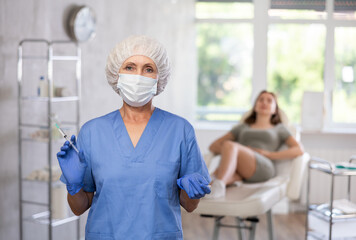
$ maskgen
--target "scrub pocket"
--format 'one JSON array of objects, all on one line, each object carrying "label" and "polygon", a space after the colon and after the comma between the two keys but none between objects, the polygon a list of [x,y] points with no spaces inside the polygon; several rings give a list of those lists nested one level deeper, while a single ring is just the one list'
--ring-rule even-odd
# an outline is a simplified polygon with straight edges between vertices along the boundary
[{"label": "scrub pocket", "polygon": [[114,235],[109,234],[99,233],[94,233],[86,232],[85,236],[85,240],[115,240],[113,236]]},{"label": "scrub pocket", "polygon": [[179,170],[179,162],[157,162],[156,171],[156,177],[154,185],[155,190],[156,194],[159,198],[169,199],[173,199],[178,193],[177,178]]}]

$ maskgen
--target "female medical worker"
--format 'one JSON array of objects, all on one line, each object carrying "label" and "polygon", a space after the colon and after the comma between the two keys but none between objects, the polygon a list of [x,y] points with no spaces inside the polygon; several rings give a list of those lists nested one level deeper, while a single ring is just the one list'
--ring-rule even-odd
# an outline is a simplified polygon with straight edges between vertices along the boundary
[{"label": "female medical worker", "polygon": [[71,141],[80,150],[78,155],[67,140],[57,155],[62,172],[61,180],[67,185],[69,206],[76,215],[80,215],[90,208],[86,226],[86,240],[137,239],[163,239],[170,240],[183,239],[180,206],[191,212],[197,207],[201,197],[210,192],[208,185],[210,178],[196,141],[194,130],[186,120],[152,105],[152,98],[163,91],[170,76],[171,69],[166,51],[160,43],[146,36],[132,36],[117,45],[108,56],[106,74],[108,82],[123,99],[123,105],[120,109],[98,118],[89,121],[82,126],[77,141],[73,135]]}]

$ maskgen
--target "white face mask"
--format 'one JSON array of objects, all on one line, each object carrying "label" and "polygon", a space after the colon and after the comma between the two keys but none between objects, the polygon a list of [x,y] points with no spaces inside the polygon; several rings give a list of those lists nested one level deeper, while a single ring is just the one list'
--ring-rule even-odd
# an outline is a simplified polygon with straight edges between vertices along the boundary
[{"label": "white face mask", "polygon": [[140,75],[128,74],[119,74],[119,78],[118,81],[117,86],[120,92],[120,94],[124,101],[129,105],[135,107],[139,107],[143,106],[151,100],[157,91],[157,79],[146,77]]}]

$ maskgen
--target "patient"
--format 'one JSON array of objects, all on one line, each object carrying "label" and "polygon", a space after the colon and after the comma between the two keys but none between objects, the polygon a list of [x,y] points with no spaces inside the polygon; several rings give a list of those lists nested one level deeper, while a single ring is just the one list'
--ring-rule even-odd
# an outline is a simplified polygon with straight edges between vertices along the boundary
[{"label": "patient", "polygon": [[[291,159],[303,154],[303,151],[301,146],[281,122],[281,118],[276,97],[274,93],[266,91],[262,91],[257,97],[250,115],[241,123],[232,129],[226,134],[215,141],[210,145],[209,150],[216,155],[221,154],[221,162],[212,177],[211,194],[206,196],[207,199],[218,198],[225,196],[226,189],[226,185],[243,182],[254,183],[266,181],[275,176],[275,170],[273,160]],[[288,148],[285,150],[277,151],[284,143]]]}]

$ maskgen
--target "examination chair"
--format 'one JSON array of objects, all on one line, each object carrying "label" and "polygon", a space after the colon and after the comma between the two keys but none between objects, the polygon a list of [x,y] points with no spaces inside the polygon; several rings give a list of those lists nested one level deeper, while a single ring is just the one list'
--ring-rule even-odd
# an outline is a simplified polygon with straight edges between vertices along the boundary
[{"label": "examination chair", "polygon": [[[237,233],[240,240],[245,239],[245,233],[242,229],[249,229],[249,240],[255,239],[255,235],[256,225],[259,221],[257,216],[266,214],[267,220],[269,240],[275,239],[273,230],[272,207],[282,200],[294,201],[300,198],[304,177],[310,157],[306,152],[302,156],[289,160],[274,161],[277,173],[275,177],[263,183],[243,183],[242,186],[229,186],[226,190],[226,196],[222,198],[212,199],[201,199],[197,209],[193,212],[199,214],[203,217],[212,217],[216,220],[213,235],[213,240],[217,240],[220,227],[232,227],[237,228]],[[211,174],[216,168],[220,160],[220,156],[215,156],[211,153],[204,155],[204,159]],[[235,217],[237,225],[227,225],[220,222],[226,216]],[[283,113],[282,122],[284,123],[287,119]],[[243,118],[247,115],[246,113]]]}]

